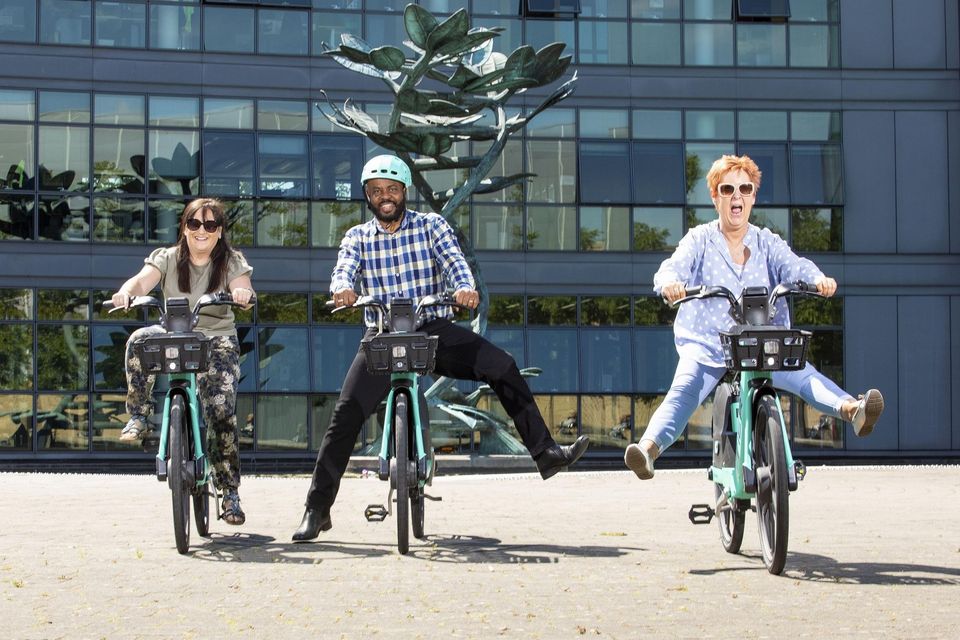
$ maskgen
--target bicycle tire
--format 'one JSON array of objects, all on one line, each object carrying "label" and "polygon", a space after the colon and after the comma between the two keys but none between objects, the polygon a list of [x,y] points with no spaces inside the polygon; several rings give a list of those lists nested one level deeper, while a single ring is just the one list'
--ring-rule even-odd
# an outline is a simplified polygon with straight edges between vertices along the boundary
[{"label": "bicycle tire", "polygon": [[175,395],[172,399],[170,410],[168,428],[168,480],[171,492],[175,540],[177,549],[180,554],[186,554],[189,548],[190,530],[190,502],[192,473],[188,473],[186,464],[193,464],[188,450],[190,438],[184,437],[188,423],[186,417],[183,396]]},{"label": "bicycle tire", "polygon": [[395,475],[397,536],[399,554],[404,555],[409,551],[410,513],[409,450],[408,417],[407,395],[397,392],[394,407],[394,462],[393,471]]},{"label": "bicycle tire", "polygon": [[[208,479],[201,484],[196,484],[192,489],[192,498],[195,526],[199,536],[204,537],[209,537],[210,513],[210,494],[216,495],[216,491],[213,484],[212,480]],[[202,443],[194,443],[193,432],[191,428],[191,451],[199,452],[203,451]]]},{"label": "bicycle tire", "polygon": [[779,575],[784,569],[787,553],[789,530],[789,492],[784,439],[780,416],[774,397],[767,395],[761,397],[757,405],[754,427],[754,461],[757,474],[757,512],[763,561],[769,573]]},{"label": "bicycle tire", "polygon": [[[741,500],[733,499],[722,510],[718,510],[716,514],[719,526],[721,542],[727,553],[738,554],[741,548],[745,526],[745,512]],[[715,484],[715,505],[718,501],[723,492],[723,487],[719,484]]]},{"label": "bicycle tire", "polygon": [[424,529],[425,515],[425,506],[424,489],[420,487],[412,491],[411,502],[411,523],[413,535],[416,539],[421,540],[425,537]]}]

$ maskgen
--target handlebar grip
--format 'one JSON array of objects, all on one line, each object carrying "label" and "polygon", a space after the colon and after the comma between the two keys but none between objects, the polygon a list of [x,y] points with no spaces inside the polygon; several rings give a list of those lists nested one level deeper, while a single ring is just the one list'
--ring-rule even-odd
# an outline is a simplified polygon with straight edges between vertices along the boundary
[{"label": "handlebar grip", "polygon": [[807,283],[803,281],[797,281],[796,284],[798,290],[802,292],[809,293],[819,293],[819,289],[816,285]]},{"label": "handlebar grip", "polygon": [[101,301],[100,306],[101,310],[108,311],[112,310],[114,307],[112,300]]},{"label": "handlebar grip", "polygon": [[700,294],[704,292],[705,287],[701,285],[697,285],[699,286],[687,287],[685,289],[685,297],[695,296]]}]

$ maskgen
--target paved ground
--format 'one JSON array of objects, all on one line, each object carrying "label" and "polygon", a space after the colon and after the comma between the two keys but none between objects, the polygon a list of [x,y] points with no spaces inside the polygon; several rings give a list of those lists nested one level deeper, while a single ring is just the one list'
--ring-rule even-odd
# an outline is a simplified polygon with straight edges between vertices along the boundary
[{"label": "paved ground", "polygon": [[346,478],[333,513],[334,527],[319,544],[291,544],[289,537],[299,521],[307,480],[303,477],[244,477],[242,491],[248,522],[238,529],[217,522],[209,540],[193,535],[191,553],[180,557],[174,548],[167,487],[148,476],[0,474],[0,627],[5,638],[30,638],[608,638],[857,637],[954,638],[960,620],[960,467],[813,468],[791,501],[791,546],[784,577],[769,576],[760,561],[755,522],[749,515],[743,555],[727,555],[720,546],[716,525],[692,526],[686,518],[689,505],[713,495],[703,471],[662,471],[652,482],[640,483],[628,472],[564,473],[545,483],[533,474],[438,477],[432,489],[444,502],[427,504],[427,541],[416,541],[405,558],[395,552],[395,522],[367,523],[361,516],[365,504],[384,501],[386,484],[372,478]]}]

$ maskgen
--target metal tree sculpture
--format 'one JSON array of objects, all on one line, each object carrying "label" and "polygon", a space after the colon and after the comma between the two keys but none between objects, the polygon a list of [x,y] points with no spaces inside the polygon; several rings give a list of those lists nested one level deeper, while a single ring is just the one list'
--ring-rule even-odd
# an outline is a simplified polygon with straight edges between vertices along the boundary
[{"label": "metal tree sculpture", "polygon": [[[489,299],[470,238],[457,225],[453,213],[474,194],[493,193],[520,183],[537,174],[525,173],[490,178],[486,176],[502,152],[510,136],[520,130],[538,114],[572,94],[576,74],[533,107],[507,119],[505,104],[518,93],[550,84],[560,78],[570,65],[571,56],[561,56],[565,45],[556,42],[537,51],[525,44],[508,55],[493,51],[493,40],[503,28],[471,28],[468,14],[463,8],[441,22],[420,6],[408,4],[404,11],[404,25],[409,38],[403,44],[415,54],[412,59],[396,46],[373,46],[350,34],[342,34],[339,48],[325,50],[326,54],[348,69],[383,80],[395,97],[386,126],[382,129],[376,120],[347,99],[341,107],[327,100],[332,113],[328,114],[319,103],[316,107],[336,126],[364,135],[380,146],[396,153],[411,168],[414,185],[426,203],[451,223],[475,277],[482,302]],[[440,193],[432,188],[426,176],[429,172],[455,169],[467,172],[463,184]],[[457,141],[486,141],[491,143],[485,154],[465,156],[446,155]],[[474,330],[482,335],[486,329],[487,303],[483,302],[474,321]],[[480,122],[487,112],[489,122]]]}]

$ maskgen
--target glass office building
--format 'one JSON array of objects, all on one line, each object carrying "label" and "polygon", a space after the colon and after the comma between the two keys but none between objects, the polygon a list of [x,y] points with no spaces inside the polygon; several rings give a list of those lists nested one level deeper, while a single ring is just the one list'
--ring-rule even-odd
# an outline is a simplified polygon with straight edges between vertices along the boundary
[{"label": "glass office building", "polygon": [[[803,459],[932,459],[960,456],[960,302],[960,21],[956,0],[419,0],[418,4],[441,17],[466,9],[474,26],[503,27],[496,50],[564,42],[578,77],[575,94],[542,114],[511,139],[492,174],[536,173],[525,185],[472,199],[453,219],[475,248],[490,295],[489,337],[532,371],[529,380],[550,429],[561,443],[588,434],[591,463],[620,469],[623,448],[638,439],[670,383],[676,361],[670,311],[652,293],[652,275],[690,227],[716,218],[703,177],[716,156],[748,153],[764,171],[752,222],[775,231],[840,282],[839,295],[827,302],[795,302],[794,323],[816,333],[810,361],[853,393],[878,386],[887,398],[887,410],[872,437],[857,441],[849,427],[789,397],[785,405],[795,449]],[[148,319],[100,312],[98,308],[156,246],[173,245],[182,205],[196,195],[219,197],[229,208],[229,237],[253,265],[259,306],[237,317],[243,355],[238,416],[245,462],[258,468],[309,469],[361,332],[358,316],[331,316],[323,307],[340,237],[347,228],[368,218],[359,183],[360,167],[380,149],[362,137],[333,127],[314,105],[349,98],[377,118],[388,113],[391,94],[376,80],[349,72],[321,54],[347,32],[376,45],[402,43],[404,0],[2,0],[0,18],[0,468],[86,467],[142,462],[147,454],[117,438],[125,420],[122,351],[127,336]],[[453,455],[525,454],[495,398],[472,383],[450,386],[432,412],[437,449]],[[710,456],[710,404],[701,408],[669,456],[694,463]],[[357,454],[369,453],[380,428],[374,415],[357,442]],[[540,90],[517,96],[511,109],[537,105]],[[448,188],[462,175],[432,175],[434,189]],[[483,150],[459,142],[457,154]]]}]

